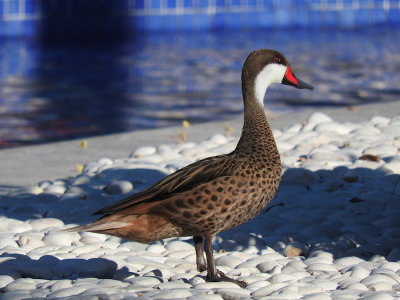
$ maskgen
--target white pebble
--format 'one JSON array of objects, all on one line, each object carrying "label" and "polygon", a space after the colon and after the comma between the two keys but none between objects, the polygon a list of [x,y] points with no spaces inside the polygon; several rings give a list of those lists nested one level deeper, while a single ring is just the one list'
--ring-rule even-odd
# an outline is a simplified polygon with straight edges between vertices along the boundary
[{"label": "white pebble", "polygon": [[169,242],[165,247],[168,251],[178,251],[189,250],[194,251],[194,246],[191,245],[191,244],[181,241],[171,241],[173,242]]},{"label": "white pebble", "polygon": [[325,114],[321,112],[315,112],[308,118],[307,123],[308,124],[312,124],[314,125],[322,123],[331,122],[332,120],[332,118]]},{"label": "white pebble", "polygon": [[370,275],[370,271],[360,266],[355,266],[352,270],[350,276],[351,277],[356,278],[361,280],[365,278]]},{"label": "white pebble", "polygon": [[18,221],[20,220],[10,219],[4,216],[0,216],[0,232],[2,233],[6,232],[17,233],[21,233],[32,229],[32,226],[26,222]]},{"label": "white pebble", "polygon": [[389,282],[385,282],[381,281],[383,282],[378,282],[368,285],[368,289],[374,291],[391,291],[392,289],[392,284],[388,283]]},{"label": "white pebble", "polygon": [[74,242],[79,241],[80,237],[79,233],[73,232],[72,232],[50,231],[43,239],[42,239],[46,246],[69,246]]},{"label": "white pebble", "polygon": [[365,285],[368,286],[377,282],[387,282],[393,285],[399,283],[394,279],[388,276],[383,275],[379,274],[374,274],[376,275],[371,275],[367,277],[360,281]]},{"label": "white pebble", "polygon": [[60,185],[56,185],[55,184],[47,186],[44,190],[46,193],[63,194],[64,194],[67,188],[65,187],[67,186]]},{"label": "white pebble", "polygon": [[139,277],[134,276],[130,276],[122,281],[127,282],[133,285],[134,286],[154,286],[159,284],[163,281],[158,278],[154,277],[138,276]]},{"label": "white pebble", "polygon": [[375,155],[379,157],[386,157],[393,156],[397,155],[397,148],[394,147],[394,146],[387,144],[382,144],[375,146],[366,148],[363,152],[363,154]]},{"label": "white pebble", "polygon": [[325,122],[327,123],[322,123],[318,124],[315,128],[316,131],[323,133],[328,132],[332,132],[340,135],[344,135],[349,133],[352,129],[337,122]]},{"label": "white pebble", "polygon": [[393,298],[389,293],[379,292],[374,292],[373,294],[365,296],[359,298],[359,300],[393,300]]},{"label": "white pebble", "polygon": [[44,229],[52,227],[59,227],[64,226],[64,224],[61,220],[54,218],[44,218],[40,219],[34,219],[29,221],[29,223],[32,227],[32,230],[42,231]]},{"label": "white pebble", "polygon": [[108,184],[105,189],[106,189],[107,193],[114,195],[115,194],[125,194],[130,192],[133,190],[133,186],[131,182],[122,180],[120,181],[114,181]]},{"label": "white pebble", "polygon": [[86,288],[84,287],[77,286],[73,287],[70,287],[58,290],[52,293],[50,293],[48,297],[51,298],[55,298],[68,297],[81,294],[82,293],[86,291]]},{"label": "white pebble", "polygon": [[149,245],[146,249],[147,252],[159,254],[165,251],[166,250],[164,246],[157,244],[153,244],[155,245]]},{"label": "white pebble", "polygon": [[225,289],[233,288],[237,288],[238,286],[237,284],[230,282],[226,282],[220,281],[222,282],[208,282],[196,284],[194,287],[197,289],[207,289],[205,290],[214,289],[218,289],[227,288]]},{"label": "white pebble", "polygon": [[287,286],[288,286],[289,283],[275,283],[259,289],[255,291],[251,294],[254,297],[261,297],[269,295]]},{"label": "white pebble", "polygon": [[321,272],[335,273],[338,272],[338,271],[334,265],[322,263],[315,263],[307,266],[307,271],[312,272],[318,271]]},{"label": "white pebble", "polygon": [[231,255],[225,255],[227,256],[222,256],[218,258],[215,259],[215,262],[216,266],[227,266],[231,268],[235,268],[237,266],[242,263],[242,260],[235,256]]},{"label": "white pebble", "polygon": [[360,258],[355,256],[349,256],[347,257],[339,258],[334,261],[334,264],[338,266],[338,269],[340,266],[345,267],[359,264],[365,261]]}]

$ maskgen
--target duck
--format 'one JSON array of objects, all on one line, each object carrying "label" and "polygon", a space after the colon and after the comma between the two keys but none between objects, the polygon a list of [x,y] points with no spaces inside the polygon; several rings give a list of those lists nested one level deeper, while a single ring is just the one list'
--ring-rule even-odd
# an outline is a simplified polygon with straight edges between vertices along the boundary
[{"label": "duck", "polygon": [[207,271],[206,281],[225,281],[232,282],[242,287],[246,287],[246,282],[230,278],[216,268],[214,258],[213,239],[218,233],[232,229],[249,221],[263,211],[276,194],[282,174],[280,155],[264,110],[264,98],[267,88],[273,84],[282,84],[301,89],[313,89],[312,86],[296,77],[283,54],[273,49],[259,49],[252,52],[244,62],[241,75],[244,110],[244,121],[241,135],[236,147],[231,153],[205,158],[180,169],[164,178],[150,187],[115,204],[98,210],[94,215],[104,215],[99,219],[91,223],[71,228],[67,231],[86,231],[111,235],[142,243],[148,243],[167,238],[192,236],[196,255],[196,265],[199,272]]}]

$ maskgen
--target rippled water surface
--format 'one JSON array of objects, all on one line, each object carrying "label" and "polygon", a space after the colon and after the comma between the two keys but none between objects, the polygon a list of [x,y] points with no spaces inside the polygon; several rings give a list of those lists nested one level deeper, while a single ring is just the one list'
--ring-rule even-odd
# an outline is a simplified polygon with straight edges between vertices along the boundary
[{"label": "rippled water surface", "polygon": [[256,48],[274,48],[284,53],[297,76],[315,87],[314,91],[301,91],[285,86],[273,86],[267,93],[266,107],[274,112],[298,110],[306,106],[339,106],[375,102],[399,101],[400,97],[400,29],[370,29],[362,31],[303,31],[294,29],[282,31],[265,30],[259,31],[164,34],[139,35],[122,43],[87,45],[70,45],[46,46],[33,40],[0,39],[0,147],[6,147],[47,142],[101,134],[178,125],[185,119],[193,123],[235,118],[241,116],[242,110],[240,75],[242,64],[249,53]]}]

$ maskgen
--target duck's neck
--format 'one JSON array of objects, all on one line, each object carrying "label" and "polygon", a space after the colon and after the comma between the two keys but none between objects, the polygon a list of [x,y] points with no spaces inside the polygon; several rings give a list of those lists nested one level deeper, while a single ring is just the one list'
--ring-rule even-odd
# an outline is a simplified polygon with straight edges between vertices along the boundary
[{"label": "duck's neck", "polygon": [[268,155],[279,156],[275,141],[271,129],[267,120],[262,102],[258,100],[254,93],[246,93],[245,89],[243,94],[244,102],[244,123],[241,137],[236,148],[236,151],[241,154],[250,155],[253,153],[268,152]]}]

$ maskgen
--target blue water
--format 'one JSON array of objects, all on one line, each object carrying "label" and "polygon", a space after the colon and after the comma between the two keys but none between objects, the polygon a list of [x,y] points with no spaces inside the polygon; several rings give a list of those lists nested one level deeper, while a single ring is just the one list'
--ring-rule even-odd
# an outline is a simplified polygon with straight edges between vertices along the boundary
[{"label": "blue water", "polygon": [[285,86],[274,86],[267,92],[266,108],[275,112],[299,110],[304,107],[343,106],[375,102],[399,101],[400,97],[400,29],[370,28],[362,31],[332,31],[291,29],[281,30],[235,31],[140,35],[124,41],[111,43],[106,41],[90,44],[46,45],[38,41],[27,39],[0,39],[0,148],[42,143],[103,134],[178,125],[184,120],[194,123],[236,118],[242,114],[240,75],[242,64],[249,53],[256,48],[274,48],[284,53],[298,77],[314,85],[315,91],[301,91]]}]

